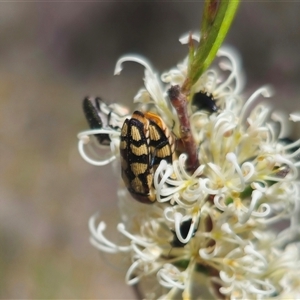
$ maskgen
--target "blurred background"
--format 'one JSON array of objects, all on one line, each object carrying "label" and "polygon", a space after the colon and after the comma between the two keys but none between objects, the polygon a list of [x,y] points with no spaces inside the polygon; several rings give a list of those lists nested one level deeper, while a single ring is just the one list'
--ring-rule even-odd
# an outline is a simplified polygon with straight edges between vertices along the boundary
[{"label": "blurred background", "polygon": [[[127,53],[138,53],[148,58],[159,72],[169,69],[185,57],[188,48],[179,44],[178,37],[190,30],[198,30],[203,5],[201,1],[162,2],[124,1],[74,2],[13,1],[0,3],[0,177],[0,299],[134,299],[135,295],[132,289],[124,284],[124,269],[110,266],[89,243],[88,218],[99,210],[111,227],[115,225],[118,215],[116,192],[117,179],[110,167],[95,167],[88,164],[78,155],[76,133],[88,128],[81,107],[83,97],[87,95],[101,96],[107,103],[116,102],[130,104],[137,91],[143,84],[143,67],[128,63],[120,76],[113,77],[115,63],[120,56]],[[288,113],[300,109],[300,31],[300,2],[276,1],[243,1],[226,42],[234,46],[241,54],[247,77],[247,95],[266,83],[272,84],[276,90],[276,95],[271,101],[276,108],[284,110]]]}]

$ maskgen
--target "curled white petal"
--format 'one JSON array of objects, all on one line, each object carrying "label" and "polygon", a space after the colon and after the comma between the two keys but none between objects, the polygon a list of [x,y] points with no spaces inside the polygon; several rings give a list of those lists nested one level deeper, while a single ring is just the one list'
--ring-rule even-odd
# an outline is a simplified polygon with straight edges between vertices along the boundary
[{"label": "curled white petal", "polygon": [[160,284],[165,287],[170,288],[177,287],[175,288],[184,289],[185,285],[183,281],[185,276],[174,266],[171,264],[165,264],[163,268],[158,271],[157,276]]},{"label": "curled white petal", "polygon": [[127,252],[131,250],[131,246],[119,246],[113,243],[106,238],[103,234],[106,228],[106,226],[105,222],[100,222],[98,226],[95,225],[98,214],[95,214],[97,215],[92,216],[89,221],[89,227],[91,234],[91,238],[90,240],[93,245],[100,250],[106,252],[114,253],[121,252]]},{"label": "curled white petal", "polygon": [[251,215],[257,204],[257,203],[260,199],[262,197],[262,193],[260,191],[256,190],[255,189],[252,193],[250,204],[250,205],[247,210],[249,210],[240,218],[239,222],[243,224],[248,221]]},{"label": "curled white petal", "polygon": [[78,148],[79,152],[84,160],[93,165],[98,166],[103,166],[108,164],[117,158],[116,157],[115,155],[112,155],[107,158],[103,160],[98,160],[98,161],[91,158],[87,155],[84,149],[84,145],[86,145],[87,138],[86,140],[86,137],[88,136],[83,136],[83,139],[79,140],[78,144]]},{"label": "curled white petal", "polygon": [[135,271],[139,266],[140,261],[135,261],[130,267],[127,272],[125,278],[126,283],[129,285],[133,285],[138,283],[143,276],[143,274],[136,275],[135,272]]},{"label": "curled white petal", "polygon": [[150,63],[144,57],[137,55],[127,55],[123,56],[117,61],[114,72],[114,75],[119,75],[123,69],[122,66],[123,63],[129,61],[138,63],[145,67],[148,71],[152,73],[152,69]]},{"label": "curled white petal", "polygon": [[234,94],[237,94],[241,92],[244,86],[245,82],[244,74],[240,71],[241,60],[239,55],[235,49],[231,47],[225,46],[218,50],[217,55],[218,56],[224,56],[228,58],[230,62],[230,64],[225,64],[221,62],[220,66],[223,70],[227,70],[231,71],[231,72],[228,78],[221,84],[220,84],[215,93],[221,92],[223,88],[224,89],[229,85],[231,84],[233,80],[235,81],[235,85]]},{"label": "curled white petal", "polygon": [[243,191],[245,188],[245,181],[240,167],[237,161],[237,158],[235,154],[233,153],[229,153],[226,155],[226,159],[232,163],[235,169],[239,176],[240,180],[240,187],[235,186],[235,189],[238,191]]},{"label": "curled white petal", "polygon": [[[85,147],[90,141],[90,135],[103,134],[108,134],[111,136],[111,140],[114,141],[117,136],[117,139],[120,135],[120,132],[117,131],[109,128],[108,129],[100,128],[102,129],[97,129],[89,130],[79,133],[78,136],[79,141],[78,142],[78,150],[84,160],[93,165],[98,166],[103,166],[108,164],[114,160],[116,159],[116,155],[112,153],[112,154],[102,160],[95,160],[87,155],[86,150],[85,152]],[[115,144],[113,146],[111,142],[111,147],[115,148]]]},{"label": "curled white petal", "polygon": [[240,114],[240,122],[243,120],[246,112],[257,98],[261,95],[266,98],[270,97],[274,94],[273,89],[269,86],[264,86],[260,88],[253,93],[244,105]]},{"label": "curled white petal", "polygon": [[273,112],[271,116],[272,120],[273,120],[280,123],[280,133],[278,134],[278,138],[283,138],[289,136],[290,132],[290,123],[285,121],[287,120],[286,115],[282,112],[276,111],[278,112]]},{"label": "curled white petal", "polygon": [[117,227],[118,231],[120,232],[129,239],[139,245],[144,247],[148,247],[152,245],[152,243],[148,243],[148,242],[142,240],[141,238],[137,237],[126,230],[124,225],[123,223],[119,223]]}]

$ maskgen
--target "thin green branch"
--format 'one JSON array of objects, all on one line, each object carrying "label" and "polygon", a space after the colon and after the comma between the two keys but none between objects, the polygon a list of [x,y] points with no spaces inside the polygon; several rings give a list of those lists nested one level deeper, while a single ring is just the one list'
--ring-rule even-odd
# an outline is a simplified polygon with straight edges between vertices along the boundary
[{"label": "thin green branch", "polygon": [[240,0],[205,0],[205,4],[201,26],[201,37],[200,42],[194,55],[191,55],[191,51],[189,51],[189,69],[187,78],[182,87],[182,92],[188,95],[192,86],[193,86],[206,69],[207,69],[214,59],[218,50],[227,34],[234,17]]}]

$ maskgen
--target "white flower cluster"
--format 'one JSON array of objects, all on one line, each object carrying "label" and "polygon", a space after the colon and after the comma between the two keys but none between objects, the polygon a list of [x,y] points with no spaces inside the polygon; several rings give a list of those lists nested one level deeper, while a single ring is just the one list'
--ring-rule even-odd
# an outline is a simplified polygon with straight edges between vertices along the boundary
[{"label": "white flower cluster", "polygon": [[[184,299],[201,299],[201,293],[194,289],[202,285],[198,278],[200,273],[206,277],[210,292],[219,299],[300,299],[300,223],[298,168],[300,164],[300,140],[294,141],[288,140],[285,131],[288,122],[279,114],[272,113],[270,108],[263,100],[273,93],[267,86],[258,89],[245,101],[241,93],[244,85],[244,79],[237,54],[232,49],[222,48],[218,53],[218,63],[204,73],[192,88],[191,95],[201,91],[213,99],[219,109],[214,113],[188,105],[193,136],[198,147],[199,166],[191,175],[186,169],[187,154],[181,153],[171,166],[162,160],[155,172],[153,182],[156,192],[156,202],[148,206],[131,199],[125,188],[120,189],[121,213],[123,222],[116,229],[128,239],[128,244],[124,246],[115,245],[104,236],[105,222],[97,223],[97,216],[90,219],[91,243],[102,251],[113,253],[124,252],[131,256],[132,262],[126,276],[127,283],[133,285],[148,275],[156,275],[158,283],[165,289],[162,295],[145,295],[154,299],[178,299],[179,294]],[[136,103],[149,104],[164,120],[175,135],[179,136],[179,120],[169,102],[167,91],[171,85],[182,85],[187,75],[187,59],[161,76],[162,83],[143,58],[126,56],[120,59],[115,72],[120,73],[122,62],[130,60],[141,63],[145,68],[145,88],[140,90],[135,98]],[[114,158],[118,155],[116,151],[119,131],[113,131],[111,140]],[[291,121],[299,121],[299,115],[291,114]],[[279,229],[285,219],[285,229]],[[81,133],[81,143],[85,135]]]}]

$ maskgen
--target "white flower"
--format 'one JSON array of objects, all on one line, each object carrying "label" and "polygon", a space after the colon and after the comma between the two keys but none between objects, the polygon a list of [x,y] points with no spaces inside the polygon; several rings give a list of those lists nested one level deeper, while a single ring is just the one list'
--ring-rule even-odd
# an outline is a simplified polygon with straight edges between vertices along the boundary
[{"label": "white flower", "polygon": [[[300,140],[288,141],[288,120],[281,114],[272,112],[270,107],[264,103],[264,98],[272,96],[273,90],[267,86],[261,87],[246,100],[242,94],[244,79],[237,54],[229,48],[223,48],[218,52],[219,62],[203,74],[192,88],[191,95],[202,91],[212,97],[219,109],[211,113],[190,107],[189,112],[192,133],[198,148],[197,152],[200,166],[190,173],[186,168],[187,154],[178,147],[177,158],[170,164],[162,160],[154,173],[153,180],[157,200],[152,206],[135,202],[124,188],[119,189],[120,206],[122,221],[117,228],[120,233],[129,242],[124,245],[118,245],[108,240],[104,235],[105,223],[96,223],[97,216],[90,219],[91,243],[100,250],[111,253],[124,252],[131,257],[131,265],[127,271],[126,280],[128,284],[137,284],[143,277],[155,275],[159,284],[169,291],[152,295],[153,299],[176,299],[181,295],[183,299],[196,299],[195,286],[199,285],[199,275],[205,277],[212,295],[226,299],[295,299],[300,297],[299,265],[300,213],[300,187],[298,179]],[[187,59],[161,76],[164,86],[147,61],[137,56],[125,56],[117,62],[116,73],[120,73],[122,64],[126,61],[136,61],[145,67],[145,88],[141,89],[135,98],[135,102],[150,104],[149,108],[160,114],[169,128],[178,138],[180,131],[179,120],[169,102],[167,92],[171,85],[182,85],[187,75]],[[112,156],[104,161],[107,163],[118,156],[117,152],[120,130],[104,128],[81,133],[80,152],[87,134],[108,133],[111,141]],[[275,231],[271,227],[285,220],[289,221],[285,229]],[[295,122],[300,120],[298,114],[291,114],[290,119]]]}]

